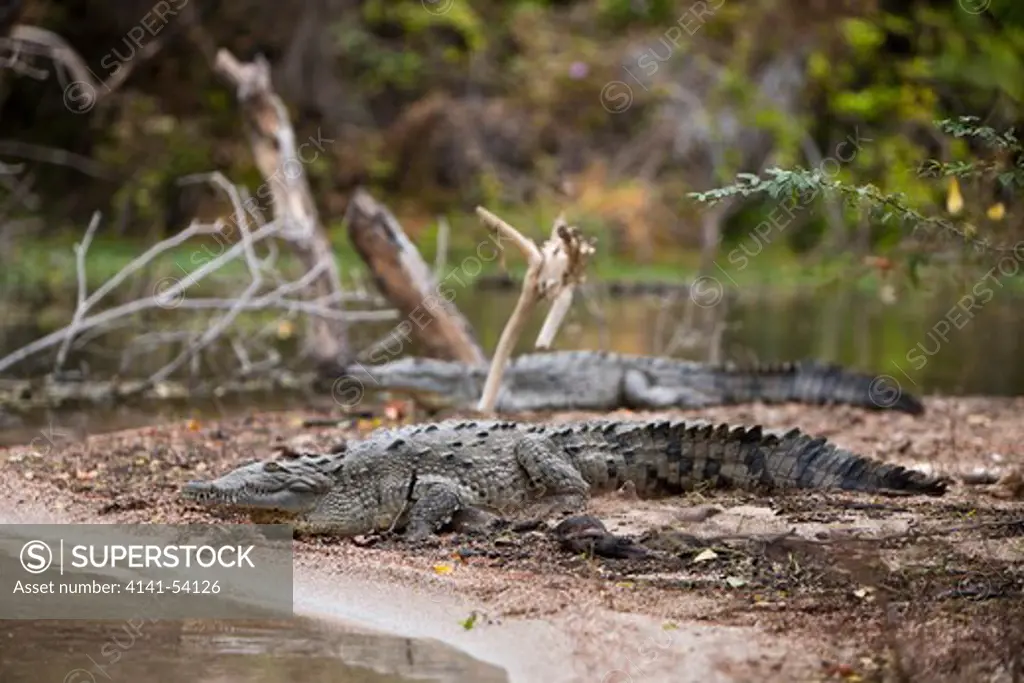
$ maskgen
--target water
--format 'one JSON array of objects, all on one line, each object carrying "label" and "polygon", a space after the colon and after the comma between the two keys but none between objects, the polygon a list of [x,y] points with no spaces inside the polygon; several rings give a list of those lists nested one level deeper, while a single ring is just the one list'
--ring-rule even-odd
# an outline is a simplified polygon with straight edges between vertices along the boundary
[{"label": "water", "polygon": [[[721,358],[739,361],[776,361],[811,357],[840,363],[862,371],[890,373],[924,393],[1013,395],[1024,394],[1024,365],[1017,364],[1024,337],[1023,299],[1006,288],[965,315],[955,305],[971,287],[970,282],[959,287],[902,291],[894,303],[885,303],[878,294],[835,285],[782,293],[766,287],[745,287],[737,300],[693,311],[706,318],[697,336],[709,334],[716,323],[722,325]],[[671,337],[685,316],[686,293],[657,296],[578,298],[557,338],[556,348],[601,348],[641,354],[666,354],[706,361],[702,347],[670,346]],[[485,350],[491,353],[518,296],[517,291],[460,291],[456,303],[472,323]],[[0,309],[0,356],[52,331],[26,316],[5,316]],[[70,355],[70,368],[83,358],[96,376],[116,373],[124,340],[115,333],[94,345],[92,354]],[[169,346],[161,353],[141,354],[124,374],[144,376],[167,362],[177,351]],[[393,323],[364,323],[352,331],[352,345],[358,350],[394,327]],[[12,370],[11,374],[39,374],[48,371],[53,357],[44,353]],[[519,340],[517,353],[528,352],[542,321],[542,311],[535,311],[529,327]],[[295,338],[279,344],[283,354],[296,353]],[[397,353],[416,353],[415,344],[397,344]]]},{"label": "water", "polygon": [[[1017,362],[1024,351],[1024,302],[1007,287],[966,314],[955,305],[972,287],[970,282],[959,287],[902,291],[889,304],[876,293],[836,285],[781,293],[772,287],[746,287],[739,295],[705,308],[689,305],[687,293],[617,298],[593,295],[577,299],[556,340],[556,348],[604,349],[643,354],[662,354],[697,360],[775,361],[811,358],[836,362],[860,371],[891,376],[907,391],[918,394],[977,395],[1024,395],[1024,364]],[[43,412],[10,420],[0,428],[0,445],[29,442],[34,439],[75,438],[81,435],[191,417],[232,416],[253,411],[301,407],[310,404],[310,397],[277,393],[265,396],[248,396],[186,405],[166,402]],[[485,350],[491,353],[518,296],[517,291],[460,291],[456,303],[471,321]],[[120,358],[117,336],[111,337],[94,354],[71,358],[70,368],[83,358],[97,377],[116,371]],[[22,318],[21,325],[0,330],[0,353],[6,353],[50,331]],[[395,323],[364,324],[352,331],[352,345],[359,350],[392,329]],[[169,347],[158,353],[141,356],[129,374],[144,376],[172,358],[176,350]],[[529,352],[541,324],[543,311],[535,311],[515,353]],[[398,342],[375,358],[381,361],[418,350],[414,344]],[[37,360],[35,372],[44,372],[51,360],[44,355]],[[280,346],[283,354],[294,353],[294,338]],[[685,324],[688,309],[692,324]]]},{"label": "water", "polygon": [[286,621],[262,622],[177,621],[173,622],[0,621],[0,681],[7,683],[115,683],[119,681],[153,683],[280,683],[404,683],[410,681],[432,681],[454,683],[502,683],[508,678],[497,668],[479,662],[437,642],[340,631],[314,620],[298,619]]},{"label": "water", "polygon": [[[1017,362],[1024,352],[1024,300],[1005,291],[968,315],[955,307],[963,292],[953,287],[944,291],[919,291],[887,305],[876,293],[840,288],[824,288],[781,295],[767,288],[747,288],[737,300],[707,308],[691,307],[696,319],[691,327],[695,345],[672,347],[671,342],[685,319],[688,294],[659,297],[607,298],[590,306],[577,301],[555,344],[558,348],[598,348],[641,354],[661,354],[708,361],[707,342],[717,326],[721,328],[720,359],[741,362],[768,362],[809,358],[835,362],[863,372],[892,375],[907,390],[922,394],[975,395],[1024,395],[1024,365]],[[502,293],[496,300],[481,294],[467,310],[486,350],[494,350],[503,323],[514,304],[515,295]],[[528,352],[544,317],[538,313],[519,344],[518,353]]]}]

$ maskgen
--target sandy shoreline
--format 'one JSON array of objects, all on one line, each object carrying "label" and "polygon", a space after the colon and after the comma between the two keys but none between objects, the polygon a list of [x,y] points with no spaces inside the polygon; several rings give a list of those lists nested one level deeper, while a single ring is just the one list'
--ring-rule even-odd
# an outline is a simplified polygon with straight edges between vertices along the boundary
[{"label": "sandy shoreline", "polygon": [[[600,607],[600,596],[580,600],[580,592],[562,588],[521,585],[511,593],[532,610],[541,590],[556,599],[545,618],[487,617],[508,610],[517,598],[506,595],[504,601],[480,597],[480,587],[499,577],[443,577],[396,557],[391,563],[359,559],[359,548],[298,548],[295,559],[294,605],[296,615],[310,617],[358,630],[441,642],[477,660],[504,669],[510,683],[598,681],[612,683],[640,680],[653,682],[765,680],[755,658],[770,657],[769,668],[778,674],[790,648],[779,639],[769,639],[755,629],[693,624],[678,624],[637,614],[625,614]],[[0,524],[112,523],[71,505],[59,512],[50,492],[22,489],[20,497],[8,488],[3,498],[15,504],[0,507]],[[805,673],[814,669],[815,660],[795,661],[788,659]],[[462,623],[474,612],[482,616],[468,631]],[[738,667],[749,671],[739,676]],[[523,593],[532,594],[524,603]]]},{"label": "sandy shoreline", "polygon": [[[1001,530],[1020,504],[996,497],[994,489],[959,487],[940,501],[870,499],[849,495],[802,494],[759,497],[739,492],[708,492],[666,501],[631,501],[612,496],[595,499],[591,509],[615,532],[639,537],[654,528],[714,539],[710,556],[696,547],[671,547],[672,533],[650,537],[668,549],[657,562],[594,559],[568,555],[541,532],[485,540],[448,535],[436,546],[410,548],[390,539],[358,545],[348,541],[296,541],[295,611],[362,629],[437,640],[506,670],[512,682],[629,682],[834,680],[849,671],[866,680],[889,664],[886,643],[904,636],[884,633],[882,596],[914,607],[928,623],[947,624],[949,611],[992,610],[994,603],[966,603],[979,580],[1018,601],[1024,577],[1011,568],[1024,557],[1024,528],[967,552],[972,539],[965,534],[945,539],[941,551],[917,541],[886,543],[865,570],[837,545],[777,548],[764,542],[758,550],[720,540],[736,533],[772,536],[795,529],[800,539],[827,539],[851,529],[870,534],[902,534],[912,527],[943,527],[969,516]],[[270,445],[303,441],[323,450],[374,425],[302,428],[303,411],[201,425],[179,424],[94,436],[39,456],[19,447],[0,451],[0,518],[13,521],[212,523],[226,520],[178,503],[175,491],[182,481],[216,474],[246,459],[269,456]],[[958,473],[980,466],[1004,470],[1024,464],[1018,415],[1024,401],[1005,399],[931,399],[926,417],[866,413],[855,409],[759,406],[715,409],[701,418],[776,427],[796,425],[866,455]],[[979,634],[944,626],[928,641],[977,649]],[[718,515],[693,514],[710,505]],[[942,659],[927,666],[954,668]],[[930,674],[922,680],[958,680]],[[462,625],[475,614],[471,629]]]}]

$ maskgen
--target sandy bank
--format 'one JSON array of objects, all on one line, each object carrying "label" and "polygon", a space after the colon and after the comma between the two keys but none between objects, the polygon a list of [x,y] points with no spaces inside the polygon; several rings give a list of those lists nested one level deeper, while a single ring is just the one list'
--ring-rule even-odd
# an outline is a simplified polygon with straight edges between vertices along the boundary
[{"label": "sandy bank", "polygon": [[[893,669],[895,659],[911,660],[924,681],[960,680],[970,656],[970,680],[999,680],[1001,644],[1000,617],[1020,608],[1024,528],[1017,502],[1000,498],[995,488],[958,487],[942,500],[882,499],[844,494],[799,493],[761,496],[740,492],[707,492],[665,501],[637,501],[611,496],[595,499],[592,509],[614,532],[633,535],[659,552],[653,560],[608,560],[567,554],[542,530],[486,538],[446,535],[438,544],[410,547],[393,540],[296,542],[296,611],[367,629],[438,640],[506,670],[513,681],[679,682],[824,680],[855,673],[868,681]],[[17,521],[132,522],[218,522],[226,519],[179,503],[176,492],[182,481],[217,474],[247,459],[268,457],[272,446],[291,442],[323,450],[374,425],[360,424],[310,428],[300,425],[306,411],[205,424],[179,424],[93,436],[37,455],[22,447],[0,452],[0,516]],[[796,425],[864,454],[955,473],[981,466],[1004,471],[1023,465],[1019,400],[932,399],[925,418],[797,406],[720,408],[701,415],[708,419],[780,427]],[[895,629],[885,619],[895,609],[901,617]],[[871,540],[847,543],[849,535]]]},{"label": "sandy bank", "polygon": [[[600,591],[589,595],[587,588],[545,583],[529,577],[482,571],[443,575],[398,553],[388,552],[368,560],[360,547],[311,547],[296,544],[295,614],[334,622],[354,629],[439,641],[505,671],[511,683],[597,681],[619,683],[632,680],[653,682],[765,680],[765,672],[814,671],[816,660],[807,656],[787,657],[793,646],[782,639],[767,637],[756,629],[672,622],[640,614],[628,614],[605,607]],[[82,506],[59,501],[58,492],[32,485],[14,491],[2,484],[5,503],[0,509],[0,524],[37,523],[111,523],[112,519],[91,514]],[[544,614],[538,618],[515,617],[518,612]],[[466,618],[479,614],[472,628],[465,628]],[[480,683],[492,680],[482,673],[472,679]]]}]

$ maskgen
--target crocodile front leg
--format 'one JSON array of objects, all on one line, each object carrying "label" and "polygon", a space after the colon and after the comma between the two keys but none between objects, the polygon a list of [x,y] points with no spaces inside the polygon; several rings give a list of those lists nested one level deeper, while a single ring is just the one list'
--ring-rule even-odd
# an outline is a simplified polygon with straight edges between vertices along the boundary
[{"label": "crocodile front leg", "polygon": [[542,435],[528,434],[515,445],[515,455],[518,463],[526,473],[552,511],[559,509],[570,512],[579,511],[585,507],[590,494],[590,487],[564,451]]},{"label": "crocodile front leg", "polygon": [[634,409],[647,409],[651,410],[671,408],[689,409],[715,406],[720,405],[722,401],[712,400],[701,392],[685,387],[666,387],[652,384],[645,373],[635,370],[628,370],[625,374],[623,380],[623,396],[628,407]]},{"label": "crocodile front leg", "polygon": [[469,506],[462,496],[456,483],[443,477],[427,476],[418,479],[414,484],[411,497],[412,503],[409,514],[405,535],[408,540],[415,541],[422,540],[437,532],[452,520],[455,514]]}]

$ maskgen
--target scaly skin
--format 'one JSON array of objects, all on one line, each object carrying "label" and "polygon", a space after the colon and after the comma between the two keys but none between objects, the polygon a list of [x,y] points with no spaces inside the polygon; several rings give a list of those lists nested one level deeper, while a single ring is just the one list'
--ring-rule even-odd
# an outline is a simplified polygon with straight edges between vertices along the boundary
[{"label": "scaly skin", "polygon": [[573,511],[582,509],[591,495],[612,491],[631,480],[642,497],[676,494],[698,486],[772,489],[791,488],[839,489],[870,492],[893,491],[938,495],[945,493],[945,481],[897,466],[864,458],[794,429],[784,434],[765,433],[760,426],[742,427],[683,421],[593,421],[563,424],[453,421],[376,431],[338,456],[305,456],[246,465],[211,482],[192,482],[183,489],[184,498],[209,505],[228,505],[288,517],[302,532],[352,536],[380,530],[405,528],[411,538],[422,538],[441,529],[458,511],[493,510],[509,512],[530,501],[544,500]]},{"label": "scaly skin", "polygon": [[[687,409],[761,401],[766,403],[847,404],[875,410],[889,409],[915,414],[923,413],[922,402],[875,377],[845,370],[840,366],[807,361],[746,367],[731,365],[713,365],[672,359],[589,351],[568,351],[524,355],[513,360],[506,369],[495,410],[508,414],[527,411],[632,409],[636,410]],[[488,368],[456,362],[411,357],[376,366],[353,365],[345,369],[339,385],[351,396],[359,396],[363,390],[405,392],[430,408],[472,408],[480,400]]]}]

